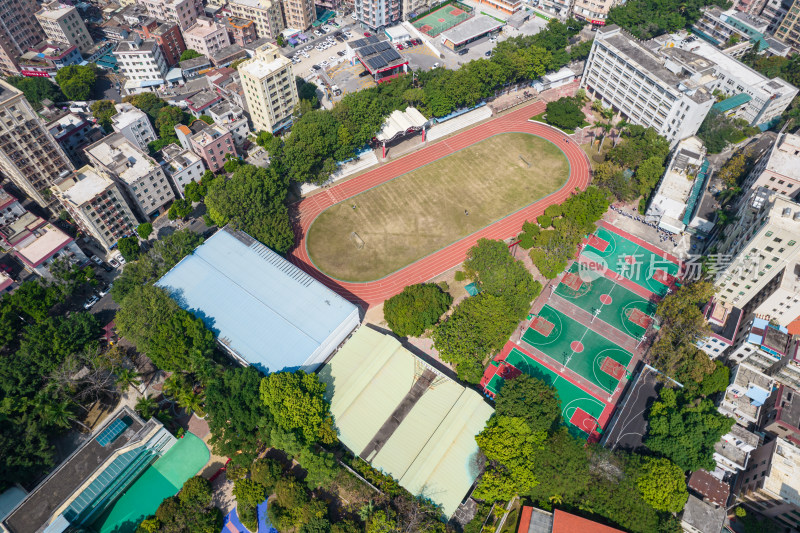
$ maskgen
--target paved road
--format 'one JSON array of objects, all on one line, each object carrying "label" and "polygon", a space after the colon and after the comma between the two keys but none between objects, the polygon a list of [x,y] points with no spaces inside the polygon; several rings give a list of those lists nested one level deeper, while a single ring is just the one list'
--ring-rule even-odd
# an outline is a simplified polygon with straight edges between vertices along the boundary
[{"label": "paved road", "polygon": [[[290,261],[349,300],[359,304],[366,310],[370,305],[379,303],[401,291],[405,286],[425,281],[463,262],[469,249],[481,238],[504,239],[517,234],[524,222],[542,214],[547,206],[564,201],[576,188],[585,189],[589,182],[589,162],[585,153],[575,142],[569,142],[564,134],[554,128],[527,120],[545,109],[544,101],[537,101],[384,165],[304,199],[291,207],[295,228],[295,246],[289,255]],[[511,131],[532,133],[551,141],[564,152],[570,163],[569,181],[557,192],[498,221],[491,225],[380,280],[363,283],[341,282],[328,277],[315,268],[308,254],[305,238],[311,223],[325,209],[386,181],[496,134]]]}]

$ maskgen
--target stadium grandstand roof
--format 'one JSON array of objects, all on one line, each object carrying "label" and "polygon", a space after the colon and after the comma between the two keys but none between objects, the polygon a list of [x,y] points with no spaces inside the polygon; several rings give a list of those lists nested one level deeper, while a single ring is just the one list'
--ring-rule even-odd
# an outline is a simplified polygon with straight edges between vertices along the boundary
[{"label": "stadium grandstand roof", "polygon": [[320,379],[327,384],[326,393],[341,441],[356,454],[380,470],[391,475],[413,494],[428,498],[440,507],[447,517],[452,516],[476,479],[479,472],[476,462],[478,449],[474,436],[482,430],[493,411],[480,394],[457,383],[406,350],[399,341],[365,326],[360,328],[320,371]]},{"label": "stadium grandstand roof", "polygon": [[415,107],[409,107],[404,111],[396,110],[392,112],[385,122],[381,130],[376,137],[379,141],[390,141],[398,135],[406,132],[410,130],[417,130],[423,127],[427,120]]},{"label": "stadium grandstand roof", "polygon": [[328,357],[359,323],[358,308],[244,232],[225,227],[212,236],[159,280],[157,285],[166,289],[181,307],[195,314],[214,332],[218,340],[240,363],[253,365],[263,372],[302,369],[311,372]]}]

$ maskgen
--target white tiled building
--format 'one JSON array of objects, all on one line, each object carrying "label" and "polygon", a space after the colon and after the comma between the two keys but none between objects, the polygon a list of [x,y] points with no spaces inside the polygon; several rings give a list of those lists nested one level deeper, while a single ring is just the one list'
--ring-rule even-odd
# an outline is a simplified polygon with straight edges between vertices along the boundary
[{"label": "white tiled building", "polygon": [[231,44],[229,38],[227,30],[223,25],[217,23],[206,17],[199,17],[193,25],[182,32],[187,49],[192,49],[204,56],[210,57],[223,48]]},{"label": "white tiled building", "polygon": [[721,439],[714,447],[714,452],[713,456],[717,466],[717,470],[712,474],[721,479],[727,474],[735,474],[746,469],[749,461],[750,454],[757,448],[760,443],[759,437],[754,433],[735,423],[728,434],[723,435]]},{"label": "white tiled building", "polygon": [[57,0],[44,3],[42,9],[36,13],[36,17],[49,40],[58,43],[66,43],[76,46],[80,52],[85,53],[91,49],[94,42],[77,9],[70,5],[62,4]]},{"label": "white tiled building", "polygon": [[731,381],[719,406],[720,413],[735,419],[737,423],[745,427],[757,424],[759,420],[761,407],[767,400],[774,384],[774,379],[765,375],[755,368],[745,363],[741,363],[732,369],[731,376]]},{"label": "white tiled building", "polygon": [[163,149],[162,153],[165,163],[164,167],[167,174],[171,180],[175,189],[181,198],[185,197],[184,192],[185,186],[192,181],[196,182],[200,181],[205,171],[205,166],[202,159],[195,153],[176,144],[170,144]]},{"label": "white tiled building", "polygon": [[215,124],[222,126],[232,133],[234,142],[237,147],[241,147],[247,139],[247,137],[250,133],[247,118],[241,108],[233,103],[224,100],[216,104],[208,110],[208,115],[213,119]]},{"label": "white tiled building", "polygon": [[156,161],[142,152],[130,141],[121,134],[115,133],[86,148],[87,155],[96,167],[120,183],[143,220],[148,220],[164,211],[166,204],[170,203],[175,197],[165,172]]},{"label": "white tiled building", "polygon": [[233,16],[239,18],[253,21],[259,38],[276,38],[285,28],[282,7],[279,0],[230,0],[228,8]]},{"label": "white tiled building", "polygon": [[148,151],[147,144],[158,139],[154,129],[147,115],[142,111],[128,103],[122,103],[114,105],[118,113],[112,117],[112,127],[115,132],[120,133],[132,142],[138,146],[141,151]]},{"label": "white tiled building", "polygon": [[204,11],[202,0],[136,0],[137,3],[144,6],[152,17],[162,20],[166,20],[176,22],[182,30],[188,29],[197,19],[197,17],[203,15]]},{"label": "white tiled building", "polygon": [[769,153],[765,154],[757,163],[743,184],[743,190],[760,187],[764,187],[771,190],[785,195],[790,198],[795,198],[800,192],[800,136],[789,133],[785,133],[778,136]]},{"label": "white tiled building", "polygon": [[143,40],[137,35],[130,39],[119,43],[113,54],[117,59],[119,69],[128,81],[124,84],[126,91],[131,94],[151,90],[164,84],[164,79],[168,71],[168,66],[158,43],[154,40]]}]

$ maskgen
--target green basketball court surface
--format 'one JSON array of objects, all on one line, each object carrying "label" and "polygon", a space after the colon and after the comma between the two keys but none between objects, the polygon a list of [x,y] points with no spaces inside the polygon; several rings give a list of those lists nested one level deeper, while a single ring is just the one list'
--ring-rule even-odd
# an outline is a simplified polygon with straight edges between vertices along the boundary
[{"label": "green basketball court surface", "polygon": [[447,30],[466,20],[470,17],[469,7],[456,3],[449,3],[436,10],[427,14],[416,20],[411,24],[416,28],[429,36],[434,37]]},{"label": "green basketball court surface", "polygon": [[[591,427],[578,427],[575,423],[583,425],[580,419],[581,411],[589,416],[595,421],[599,420],[606,405],[578,387],[521,351],[514,347],[504,361],[526,374],[542,380],[556,388],[561,403],[564,422],[572,433],[585,439],[591,431]],[[505,380],[499,375],[495,374],[485,389],[493,394],[497,394]],[[493,366],[498,364],[492,361]]]},{"label": "green basketball court surface", "polygon": [[632,357],[632,353],[622,349],[604,337],[550,306],[545,305],[534,320],[541,318],[553,325],[552,329],[547,336],[530,326],[521,337],[523,341],[536,348],[559,363],[610,394],[614,392],[620,380],[600,368],[604,359],[609,358],[626,368]]},{"label": "green basketball court surface", "polygon": [[671,276],[677,276],[680,269],[679,265],[631,241],[616,233],[601,227],[594,233],[589,242],[582,251],[583,256],[591,260],[600,260],[605,263],[609,270],[613,271],[656,295],[663,297],[667,294],[668,285],[659,281],[654,278],[659,270],[665,272]]},{"label": "green basketball court surface", "polygon": [[591,281],[580,278],[580,265],[575,261],[568,272],[579,277],[580,288],[576,291],[563,282],[557,286],[555,293],[576,306],[594,315],[599,310],[597,318],[635,339],[639,340],[645,332],[647,328],[629,319],[634,309],[652,318],[657,305],[607,278],[600,277]]}]

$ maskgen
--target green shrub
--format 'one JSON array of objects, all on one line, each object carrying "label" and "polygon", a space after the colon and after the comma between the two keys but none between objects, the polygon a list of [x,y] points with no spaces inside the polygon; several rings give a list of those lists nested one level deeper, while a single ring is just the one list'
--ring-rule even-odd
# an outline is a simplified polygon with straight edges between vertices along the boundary
[{"label": "green shrub", "polygon": [[540,227],[535,223],[527,221],[522,225],[522,230],[533,238],[535,238],[540,232]]},{"label": "green shrub", "polygon": [[547,228],[551,226],[552,222],[552,218],[544,214],[537,217],[537,221],[539,225],[543,228]]},{"label": "green shrub", "polygon": [[387,300],[384,306],[384,316],[389,326],[396,335],[415,337],[421,335],[424,331],[437,323],[439,319],[447,310],[452,302],[452,297],[442,288],[432,283],[410,285],[400,293]]},{"label": "green shrub", "polygon": [[457,282],[463,282],[466,278],[466,277],[464,272],[459,270],[455,272],[454,279]]},{"label": "green shrub", "polygon": [[519,246],[526,250],[531,248],[535,245],[533,238],[526,232],[524,232],[519,235]]}]

